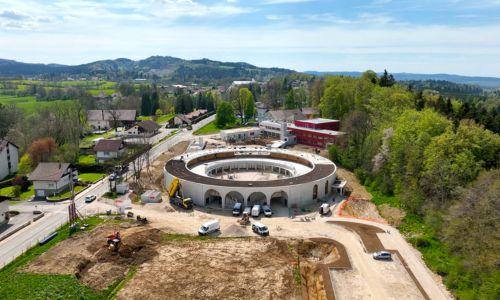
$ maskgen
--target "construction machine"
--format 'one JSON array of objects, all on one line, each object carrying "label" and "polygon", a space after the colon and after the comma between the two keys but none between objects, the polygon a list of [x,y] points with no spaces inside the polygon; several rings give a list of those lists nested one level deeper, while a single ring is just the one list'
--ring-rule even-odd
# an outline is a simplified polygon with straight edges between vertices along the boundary
[{"label": "construction machine", "polygon": [[118,231],[108,236],[107,239],[107,244],[109,249],[114,252],[117,252],[120,246],[121,242],[121,237],[119,232]]},{"label": "construction machine", "polygon": [[182,187],[180,181],[177,177],[174,177],[174,178],[169,186],[168,191],[168,193],[171,204],[176,205],[182,208],[187,209],[191,209],[193,205],[193,202],[191,198],[184,198],[183,194],[182,193]]},{"label": "construction machine", "polygon": [[239,224],[243,226],[249,225],[250,223],[250,217],[248,213],[247,212],[243,212],[241,220],[239,220]]}]

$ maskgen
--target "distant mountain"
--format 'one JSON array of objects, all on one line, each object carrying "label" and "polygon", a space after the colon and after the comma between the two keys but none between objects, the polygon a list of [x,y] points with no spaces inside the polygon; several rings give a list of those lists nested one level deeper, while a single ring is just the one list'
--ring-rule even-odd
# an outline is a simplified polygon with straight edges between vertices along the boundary
[{"label": "distant mountain", "polygon": [[[448,74],[426,74],[404,73],[392,73],[396,80],[401,81],[423,81],[428,80],[447,81],[460,84],[472,84],[478,85],[484,88],[500,88],[500,78],[492,77],[467,76]],[[348,76],[357,77],[361,76],[363,72],[326,72],[306,71],[305,73],[317,76],[336,75],[341,75]]]},{"label": "distant mountain", "polygon": [[146,59],[136,61],[124,58],[98,61],[86,64],[76,65],[40,64],[24,63],[11,60],[0,59],[0,77],[30,77],[53,78],[63,78],[68,76],[79,77],[90,77],[95,76],[111,80],[143,78],[154,78],[177,82],[193,82],[208,83],[221,82],[242,79],[247,79],[265,80],[277,76],[287,75],[296,72],[292,70],[277,68],[262,68],[240,62],[220,62],[207,59],[193,60],[185,60],[178,58],[166,56],[153,56]]}]

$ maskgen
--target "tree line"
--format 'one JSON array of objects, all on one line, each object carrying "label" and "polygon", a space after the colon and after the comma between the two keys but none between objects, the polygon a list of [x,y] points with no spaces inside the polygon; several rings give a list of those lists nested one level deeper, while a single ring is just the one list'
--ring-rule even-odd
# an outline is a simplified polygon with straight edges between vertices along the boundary
[{"label": "tree line", "polygon": [[[440,269],[448,287],[461,297],[473,294],[480,295],[484,298],[499,298],[498,284],[493,282],[498,276],[499,247],[498,240],[500,229],[497,223],[490,220],[500,217],[500,209],[498,205],[499,185],[498,166],[500,162],[500,136],[475,121],[466,104],[433,95],[426,95],[395,83],[388,84],[371,71],[367,71],[359,78],[337,76],[327,78],[319,106],[324,117],[341,120],[341,130],[347,132],[346,138],[328,149],[332,160],[353,171],[364,184],[386,195],[395,195],[401,208],[410,216],[416,216],[434,231],[439,241],[454,252],[459,261],[453,270],[449,265]],[[467,223],[472,227],[466,231],[479,230],[473,235],[460,235]],[[421,245],[431,245],[428,240]]]}]

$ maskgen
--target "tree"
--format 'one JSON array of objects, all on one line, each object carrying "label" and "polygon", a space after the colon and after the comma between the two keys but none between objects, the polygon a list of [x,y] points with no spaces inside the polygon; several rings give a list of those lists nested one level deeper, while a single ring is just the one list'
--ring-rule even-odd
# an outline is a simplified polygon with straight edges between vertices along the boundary
[{"label": "tree", "polygon": [[53,137],[47,137],[46,138],[42,138],[34,141],[30,147],[28,153],[31,159],[33,166],[37,165],[41,162],[47,162],[51,160],[54,154],[56,154],[57,149],[57,145]]},{"label": "tree", "polygon": [[297,106],[295,102],[294,91],[293,89],[290,89],[287,94],[285,100],[285,109],[293,109],[297,108]]},{"label": "tree", "polygon": [[152,112],[152,106],[151,99],[150,95],[148,91],[147,91],[143,93],[141,99],[141,115],[146,116],[150,116]]},{"label": "tree", "polygon": [[216,116],[216,126],[219,128],[224,128],[226,127],[234,124],[236,120],[233,107],[228,102],[222,101],[218,106]]},{"label": "tree", "polygon": [[254,98],[252,94],[249,95],[251,96],[246,98],[245,109],[245,118],[247,121],[252,118],[254,117],[255,111],[255,107]]},{"label": "tree", "polygon": [[385,68],[384,71],[384,72],[381,78],[380,77],[379,85],[382,87],[390,87],[394,85],[395,84],[395,80],[392,74],[389,74]]},{"label": "tree", "polygon": [[246,108],[245,110],[246,105],[250,100],[253,101],[253,96],[251,92],[248,88],[240,88],[239,90],[239,94],[233,101],[233,105],[235,110],[236,110],[240,117],[241,121],[241,123],[244,123],[245,118],[245,114]]},{"label": "tree", "polygon": [[30,155],[27,154],[29,153],[25,153],[19,160],[18,169],[19,174],[24,175],[26,175],[32,172],[32,168],[33,164]]},{"label": "tree", "polygon": [[156,89],[155,87],[151,95],[151,114],[155,113],[159,108],[160,106],[159,99],[159,95]]}]

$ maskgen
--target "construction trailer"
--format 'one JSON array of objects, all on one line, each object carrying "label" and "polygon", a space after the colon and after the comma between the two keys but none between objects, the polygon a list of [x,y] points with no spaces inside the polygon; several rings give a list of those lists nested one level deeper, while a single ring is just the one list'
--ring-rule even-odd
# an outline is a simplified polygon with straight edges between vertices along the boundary
[{"label": "construction trailer", "polygon": [[160,203],[162,202],[161,191],[155,190],[146,190],[141,196],[141,202],[144,203]]},{"label": "construction trailer", "polygon": [[175,176],[168,188],[168,192],[169,198],[171,203],[185,209],[191,209],[193,205],[193,202],[191,198],[184,198],[182,191],[182,186],[179,179]]}]

